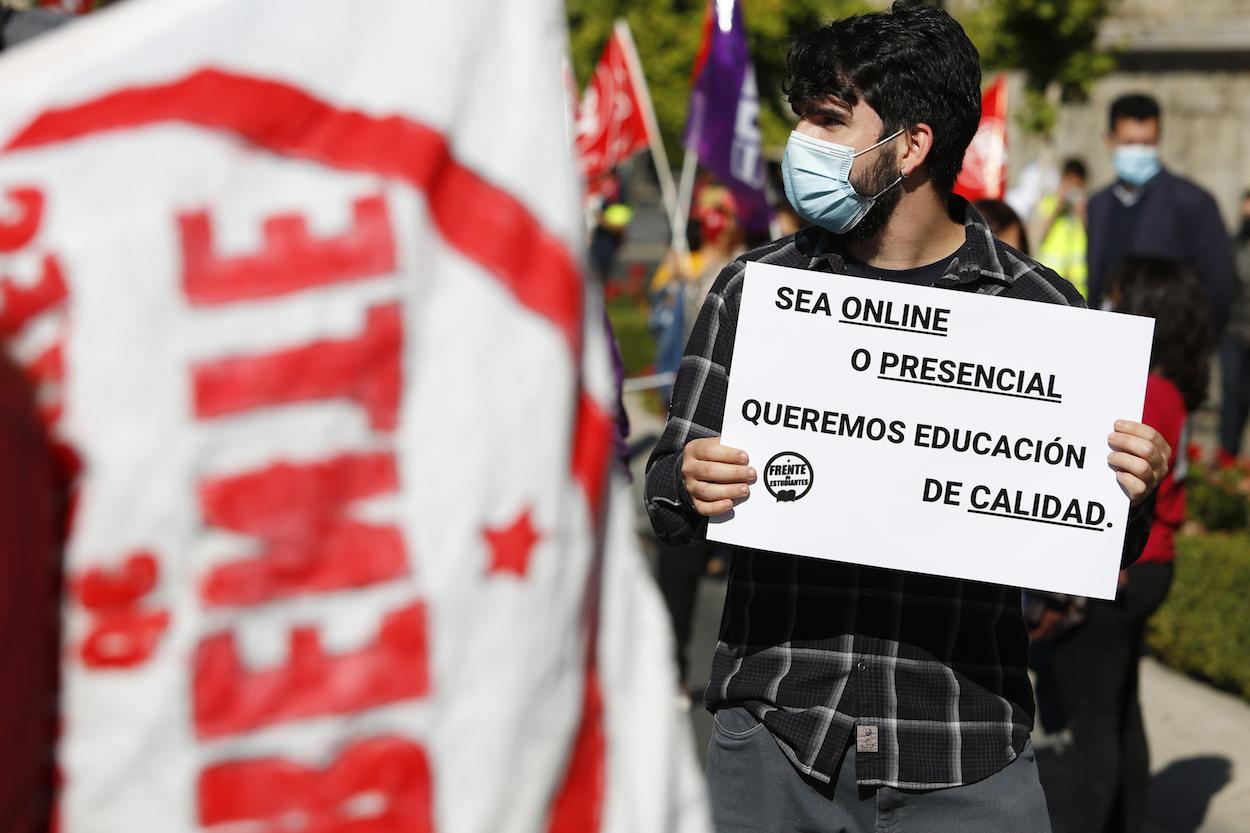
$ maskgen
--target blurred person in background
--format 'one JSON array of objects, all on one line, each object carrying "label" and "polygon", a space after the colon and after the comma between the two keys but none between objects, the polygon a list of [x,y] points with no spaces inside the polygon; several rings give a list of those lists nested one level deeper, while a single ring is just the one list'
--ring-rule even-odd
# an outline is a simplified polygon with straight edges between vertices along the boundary
[{"label": "blurred person in background", "polygon": [[973,204],[980,213],[995,236],[1000,240],[1024,255],[1030,255],[1028,236],[1025,226],[1014,210],[1005,201],[994,199],[980,199]]},{"label": "blurred person in background", "polygon": [[611,277],[616,264],[617,255],[624,242],[634,212],[628,201],[621,172],[614,169],[591,187],[591,210],[593,217],[588,256],[592,271],[601,284],[606,283]]},{"label": "blurred person in background", "polygon": [[[686,254],[679,253],[676,247],[671,246],[653,274],[648,290],[649,315],[648,325],[656,344],[656,358],[655,369],[657,373],[675,373],[679,366],[686,335],[685,313],[687,292],[694,291],[689,288],[703,272],[706,255],[702,250],[703,241],[700,223],[692,216],[686,224]],[[671,393],[671,384],[660,387],[660,393],[666,407]]]},{"label": "blurred person in background", "polygon": [[1158,148],[1161,132],[1161,112],[1155,98],[1136,92],[1118,97],[1110,106],[1108,144],[1112,151],[1116,181],[1090,197],[1088,207],[1088,233],[1089,305],[1095,309],[1103,306],[1110,284],[1110,276],[1119,260],[1131,254],[1155,255],[1179,261],[1195,275],[1206,297],[1209,329],[1217,337],[1222,331],[1236,287],[1235,268],[1226,230],[1214,198],[1200,186],[1163,168]]},{"label": "blurred person in background", "polygon": [[[0,357],[0,612],[0,625],[5,636],[0,641],[0,689],[0,831],[7,833],[45,833],[49,828],[53,791],[53,767],[57,705],[62,538],[66,503],[65,480],[55,461],[38,414],[33,390],[21,371],[6,358]],[[46,9],[19,10],[0,3],[0,50],[6,50],[73,19],[64,13]]]},{"label": "blurred person in background", "polygon": [[[682,353],[708,289],[724,265],[743,251],[743,232],[738,221],[735,201],[729,189],[717,182],[705,182],[695,193],[692,211],[686,226],[689,255],[684,257],[671,247],[653,275],[649,289],[651,309],[649,325],[657,341],[656,372],[677,372]],[[660,392],[667,406],[672,386],[665,386]]]},{"label": "blurred person in background", "polygon": [[1054,640],[1052,659],[1061,701],[1073,735],[1072,801],[1068,833],[1137,833],[1145,828],[1150,761],[1139,699],[1139,668],[1147,619],[1165,601],[1173,576],[1174,536],[1184,519],[1188,415],[1203,403],[1207,392],[1210,350],[1204,298],[1195,278],[1176,261],[1150,256],[1130,256],[1122,259],[1111,275],[1108,299],[1117,312],[1154,317],[1155,327],[1142,421],[1156,428],[1171,446],[1170,470],[1158,487],[1154,516],[1146,546],[1139,560],[1122,573],[1115,601],[1085,600],[1082,620]]},{"label": "blurred person in background", "polygon": [[1059,185],[1055,193],[1046,196],[1040,201],[1036,210],[1035,238],[1038,242],[1037,258],[1070,281],[1088,299],[1087,225],[1087,169],[1082,159],[1072,157],[1064,161]]},{"label": "blurred person in background", "polygon": [[1220,455],[1223,460],[1232,461],[1240,454],[1242,436],[1250,410],[1250,189],[1242,195],[1240,224],[1233,238],[1238,284],[1238,289],[1220,345],[1221,384]]},{"label": "blurred person in background", "polygon": [[727,263],[744,252],[745,235],[739,220],[739,212],[731,190],[718,182],[712,182],[702,187],[695,196],[693,213],[701,228],[703,261],[701,269],[693,285],[694,292],[687,295],[685,336],[688,338],[703,302],[716,278]]}]

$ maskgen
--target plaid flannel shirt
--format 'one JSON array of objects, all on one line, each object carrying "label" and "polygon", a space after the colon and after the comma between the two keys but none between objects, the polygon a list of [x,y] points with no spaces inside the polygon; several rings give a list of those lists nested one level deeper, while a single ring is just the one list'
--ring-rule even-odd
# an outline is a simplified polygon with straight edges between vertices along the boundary
[{"label": "plaid flannel shirt", "polygon": [[[912,789],[932,789],[975,782],[999,771],[1023,751],[1033,725],[1034,703],[1027,671],[1028,644],[1018,588],[736,548],[717,648],[705,699],[710,709],[741,704],[765,725],[793,764],[808,776],[827,782],[835,777],[844,753],[854,742],[858,783]],[[680,366],[663,435],[648,462],[645,495],[652,524],[659,538],[676,545],[704,533],[707,521],[696,515],[680,472],[683,447],[692,439],[720,435],[746,261],[835,273],[844,270],[837,237],[814,227],[745,254],[722,271],[705,301]],[[978,213],[960,199],[951,208],[965,211],[966,240],[936,285],[948,289],[1083,307],[1080,294],[1058,275],[997,240]],[[1148,537],[1152,499],[1130,512],[1124,555],[1125,564],[1137,559]],[[932,541],[934,558],[958,541]]]}]

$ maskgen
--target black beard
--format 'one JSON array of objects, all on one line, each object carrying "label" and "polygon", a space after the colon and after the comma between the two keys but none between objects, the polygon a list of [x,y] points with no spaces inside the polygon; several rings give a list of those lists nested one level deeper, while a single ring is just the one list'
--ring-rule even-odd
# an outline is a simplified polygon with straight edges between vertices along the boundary
[{"label": "black beard", "polygon": [[858,193],[870,195],[881,194],[859,223],[841,235],[845,239],[856,242],[870,238],[882,230],[888,223],[901,197],[901,188],[896,187],[899,176],[899,167],[896,155],[883,151],[859,183],[852,183]]}]

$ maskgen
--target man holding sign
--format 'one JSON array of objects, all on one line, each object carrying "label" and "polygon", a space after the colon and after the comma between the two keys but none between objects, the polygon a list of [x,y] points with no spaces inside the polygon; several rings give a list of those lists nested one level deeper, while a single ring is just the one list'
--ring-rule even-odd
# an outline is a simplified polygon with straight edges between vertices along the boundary
[{"label": "man holding sign", "polygon": [[[826,506],[825,551],[838,560],[800,558],[743,547],[737,550],[706,701],[717,717],[708,765],[715,819],[720,830],[871,831],[1044,831],[1051,829],[1029,740],[1035,710],[1026,671],[1027,641],[1017,588],[960,578],[866,565],[878,560],[850,550],[846,541],[892,530],[853,528],[864,519],[833,504]],[[647,467],[646,504],[658,536],[674,544],[705,534],[707,519],[724,515],[749,497],[780,506],[810,506],[825,483],[894,474],[819,468],[798,451],[757,460],[720,441],[728,401],[730,367],[751,357],[734,355],[747,262],[805,270],[803,278],[844,294],[848,276],[1074,307],[1084,306],[1079,293],[1062,278],[995,239],[980,216],[951,190],[981,110],[979,56],[957,23],[941,10],[895,4],[894,10],[837,21],[796,40],[788,59],[787,93],[800,121],[786,148],[784,171],[788,199],[813,227],[749,253],[722,271],[702,309],[675,384],[668,425]],[[1154,488],[1164,475],[1170,450],[1158,432],[1133,420],[1117,420],[1109,436],[1108,471],[1092,453],[1088,472],[1117,481],[1133,507],[1113,534],[1124,534],[1123,562],[1135,560],[1146,540]],[[981,377],[973,366],[964,387],[970,404],[1006,396],[1061,401],[1054,377],[1021,367]],[[962,365],[903,356],[890,365],[878,351],[871,374],[940,385],[943,371],[962,384]],[[799,318],[852,317],[843,308],[823,310],[819,292],[801,289],[776,295],[776,308],[813,313]],[[962,319],[898,304],[894,312],[938,341]],[[923,553],[936,574],[943,562],[966,561],[968,541],[934,535]],[[798,407],[791,428],[837,433],[842,414]],[[918,426],[882,419],[876,448],[912,440]],[[933,308],[976,300],[925,290]],[[798,363],[822,374],[826,358],[798,353]],[[1040,523],[1017,523],[1014,538],[1023,542]],[[1059,446],[1059,466],[1086,454]],[[1019,426],[1003,423],[994,439],[1010,436]],[[1013,551],[978,554],[1009,562]],[[1048,347],[1034,343],[1032,356],[1043,357]],[[894,386],[921,395],[928,387]],[[984,315],[971,329],[992,324]]]}]

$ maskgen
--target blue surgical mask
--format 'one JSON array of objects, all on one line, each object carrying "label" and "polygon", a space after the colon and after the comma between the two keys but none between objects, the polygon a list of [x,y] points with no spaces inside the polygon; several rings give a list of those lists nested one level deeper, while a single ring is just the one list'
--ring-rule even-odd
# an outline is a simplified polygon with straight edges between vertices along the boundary
[{"label": "blue surgical mask", "polygon": [[843,234],[860,222],[880,196],[902,180],[902,175],[875,196],[863,196],[855,190],[849,179],[853,159],[886,143],[902,133],[902,129],[856,154],[853,148],[817,139],[795,132],[791,133],[783,158],[782,171],[785,194],[799,216],[836,234]]},{"label": "blue surgical mask", "polygon": [[1118,178],[1133,187],[1140,187],[1154,177],[1161,169],[1157,146],[1142,144],[1127,144],[1116,147],[1113,153],[1113,165]]}]

